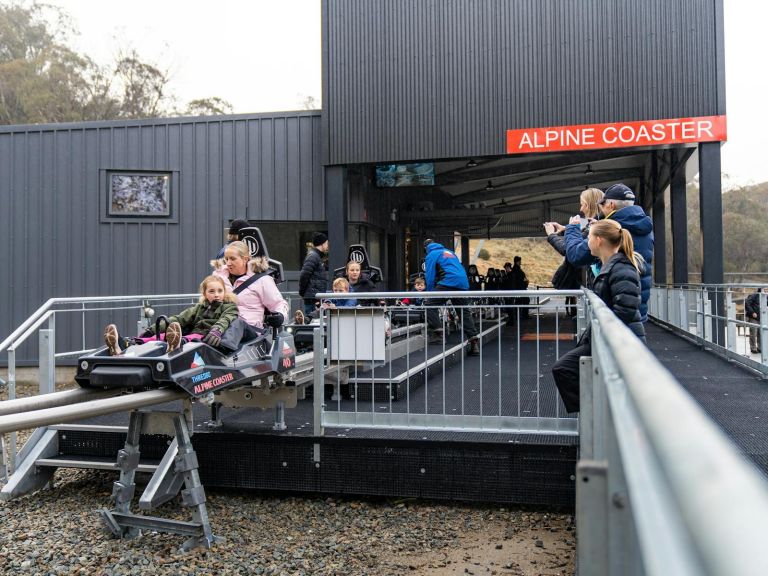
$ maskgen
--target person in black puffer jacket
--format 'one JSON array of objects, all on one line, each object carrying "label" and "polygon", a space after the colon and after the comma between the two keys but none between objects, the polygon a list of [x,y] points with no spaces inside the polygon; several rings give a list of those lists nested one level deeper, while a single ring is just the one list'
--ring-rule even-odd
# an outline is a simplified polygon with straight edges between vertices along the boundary
[{"label": "person in black puffer jacket", "polygon": [[[376,288],[375,284],[366,273],[362,273],[360,263],[351,261],[347,263],[344,277],[349,281],[349,291],[353,293],[358,293],[375,292]],[[357,305],[366,306],[377,306],[379,302],[372,299],[358,299],[356,302]]]},{"label": "person in black puffer jacket", "polygon": [[303,264],[299,280],[299,294],[304,300],[304,314],[309,315],[315,311],[315,295],[320,292],[325,292],[328,288],[328,273],[326,264],[324,262],[324,255],[327,254],[329,246],[327,236],[321,232],[314,235],[313,242],[314,247],[308,254]]},{"label": "person in black puffer jacket", "polygon": [[[602,266],[593,283],[593,291],[614,313],[623,322],[627,325],[638,338],[645,342],[645,333],[640,311],[641,301],[641,275],[634,252],[632,237],[629,231],[613,220],[606,220],[591,224],[588,242],[591,253],[601,260]],[[554,380],[568,412],[579,412],[579,356],[591,356],[591,326],[588,326],[575,348],[557,360],[552,369]]]}]

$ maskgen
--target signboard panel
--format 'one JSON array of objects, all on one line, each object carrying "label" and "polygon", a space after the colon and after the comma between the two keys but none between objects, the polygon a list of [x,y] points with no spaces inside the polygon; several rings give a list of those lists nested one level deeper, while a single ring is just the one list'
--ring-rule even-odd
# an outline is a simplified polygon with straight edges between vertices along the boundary
[{"label": "signboard panel", "polygon": [[698,117],[600,124],[594,124],[507,130],[507,143],[506,150],[508,154],[532,153],[665,145],[720,141],[727,141],[726,116]]}]

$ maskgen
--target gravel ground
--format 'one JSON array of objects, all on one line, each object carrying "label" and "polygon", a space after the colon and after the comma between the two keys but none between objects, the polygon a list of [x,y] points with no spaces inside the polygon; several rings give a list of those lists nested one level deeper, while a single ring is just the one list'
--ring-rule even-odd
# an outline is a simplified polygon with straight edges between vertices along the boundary
[{"label": "gravel ground", "polygon": [[[56,472],[53,489],[10,502],[0,502],[0,574],[79,575],[130,575],[239,574],[309,576],[343,576],[487,574],[512,576],[567,575],[574,574],[575,539],[572,515],[530,510],[408,500],[357,500],[321,497],[265,496],[257,491],[206,490],[208,511],[214,533],[227,539],[210,550],[178,551],[184,537],[168,534],[146,533],[136,540],[115,540],[103,527],[97,509],[111,507],[110,494],[118,473],[63,469]],[[159,516],[190,520],[190,512],[179,505],[178,499],[152,512]],[[16,391],[19,398],[36,392],[36,386],[20,385]],[[17,435],[20,447],[30,433],[24,430]],[[133,510],[137,511],[138,490]],[[8,396],[0,390],[0,399]]]},{"label": "gravel ground", "polygon": [[[0,505],[0,573],[11,574],[139,575],[150,574],[375,575],[411,574],[421,576],[444,574],[553,575],[573,574],[575,540],[571,515],[499,508],[413,501],[355,500],[319,497],[267,496],[254,492],[207,490],[208,508],[214,533],[227,539],[210,550],[197,549],[185,554],[178,551],[183,537],[149,532],[134,540],[116,540],[104,530],[96,510],[110,506],[111,483],[117,478],[116,473],[78,470],[58,470],[53,489]],[[191,520],[189,512],[174,501],[155,511],[156,515]]]}]

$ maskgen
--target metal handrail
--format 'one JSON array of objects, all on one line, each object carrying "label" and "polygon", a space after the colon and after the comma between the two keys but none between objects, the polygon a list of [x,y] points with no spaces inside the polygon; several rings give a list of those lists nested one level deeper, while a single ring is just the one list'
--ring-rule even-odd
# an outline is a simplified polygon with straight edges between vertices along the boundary
[{"label": "metal handrail", "polygon": [[[623,550],[608,550],[626,565],[642,565],[646,574],[663,574],[762,575],[768,573],[768,557],[760,553],[764,545],[766,519],[768,515],[768,482],[682,388],[672,375],[595,294],[589,292],[593,325],[592,360],[599,389],[591,393],[597,397],[604,393],[607,409],[590,409],[595,421],[593,431],[602,430],[607,438],[594,444],[605,447],[590,455],[596,460],[607,460],[609,479],[605,496],[606,509],[622,508],[631,514],[639,558],[632,558],[633,546],[625,542]],[[622,483],[626,484],[629,506],[621,506]],[[587,573],[610,573],[598,567],[583,566]],[[590,490],[587,483],[579,483],[579,490]],[[588,550],[579,557],[596,558]],[[611,446],[618,446],[618,456],[611,450]]]},{"label": "metal handrail", "polygon": [[35,323],[38,328],[42,321],[38,322],[41,316],[48,314],[52,307],[59,304],[70,303],[96,303],[133,300],[174,299],[184,299],[198,297],[197,293],[192,294],[174,295],[158,295],[142,296],[80,297],[52,298],[48,300],[29,317],[0,344],[0,354],[13,343],[15,349],[31,334],[25,334],[24,339],[18,340],[19,335],[29,332],[29,328]]}]

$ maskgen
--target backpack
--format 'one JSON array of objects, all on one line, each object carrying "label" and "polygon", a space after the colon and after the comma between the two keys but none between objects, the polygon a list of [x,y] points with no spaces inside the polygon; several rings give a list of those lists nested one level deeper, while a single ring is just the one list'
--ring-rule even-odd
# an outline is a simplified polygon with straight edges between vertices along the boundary
[{"label": "backpack", "polygon": [[559,290],[576,289],[580,287],[579,273],[578,269],[566,260],[565,258],[552,277],[551,282],[554,288]]}]

